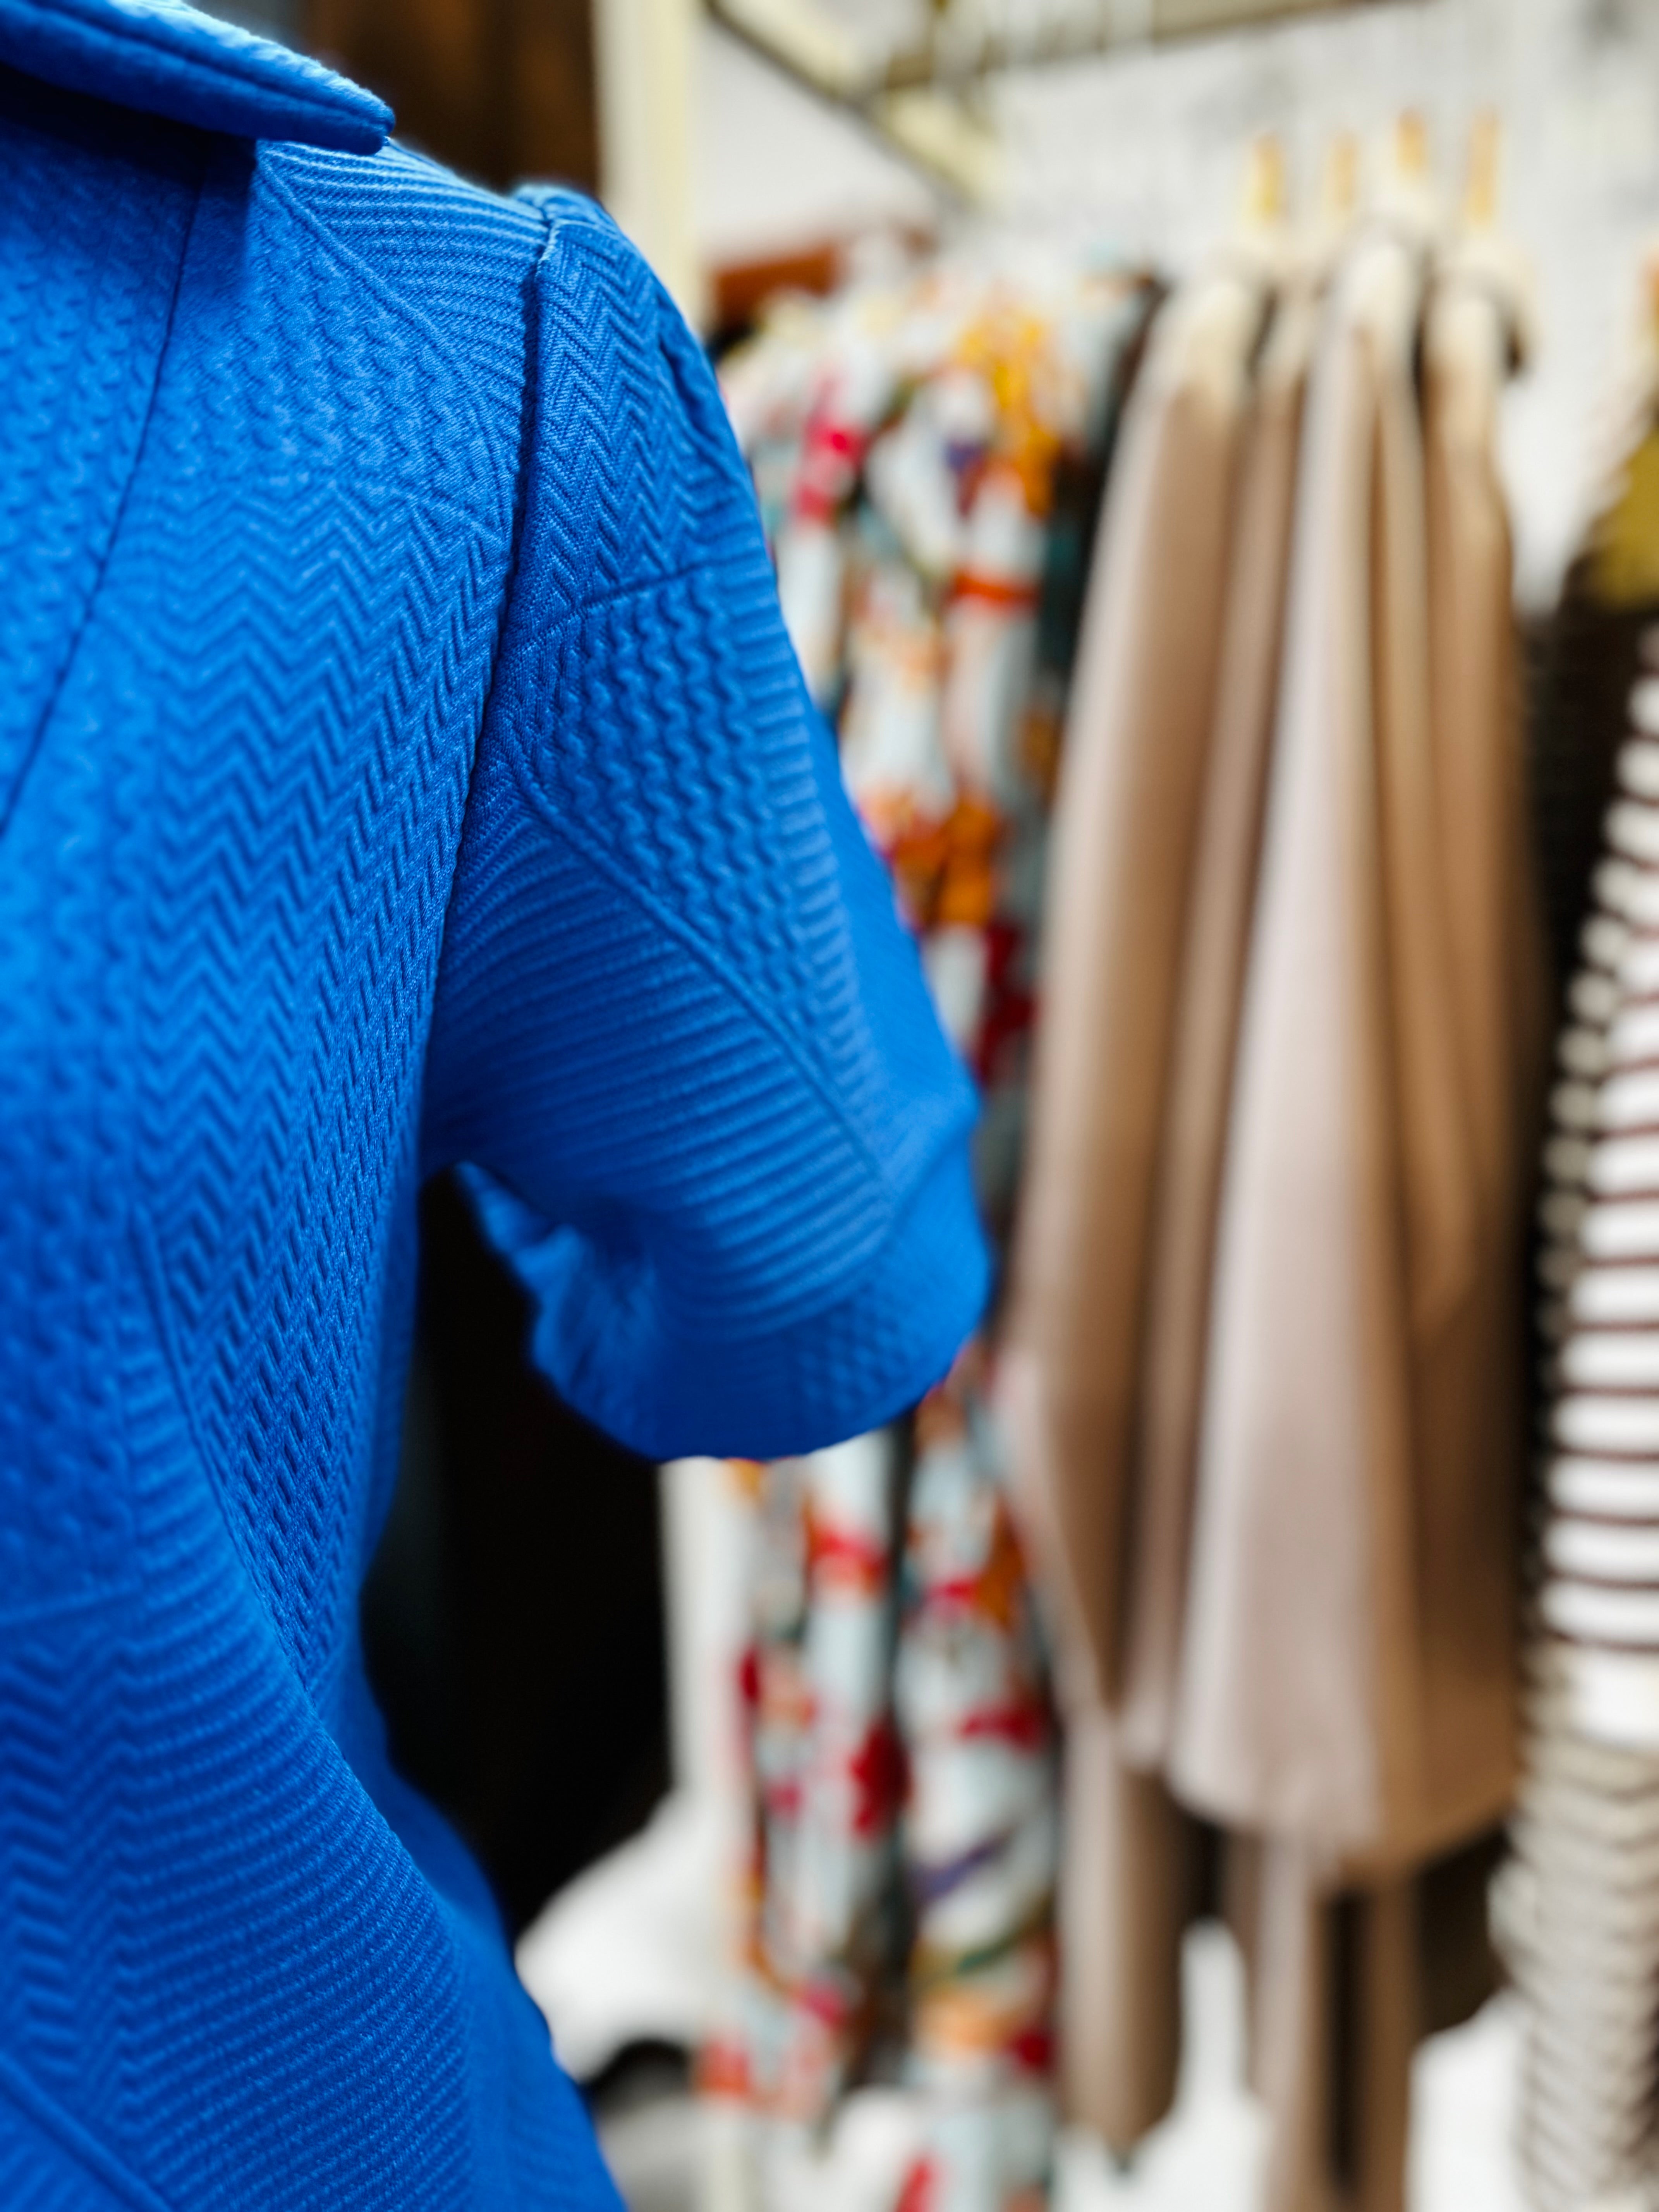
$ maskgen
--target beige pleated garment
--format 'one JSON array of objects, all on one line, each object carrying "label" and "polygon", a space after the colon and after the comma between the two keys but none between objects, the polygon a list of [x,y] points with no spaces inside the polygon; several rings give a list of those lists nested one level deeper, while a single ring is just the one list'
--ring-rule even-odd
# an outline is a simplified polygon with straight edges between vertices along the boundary
[{"label": "beige pleated garment", "polygon": [[1261,273],[1245,265],[1207,274],[1170,303],[1158,321],[1124,422],[1094,566],[1057,796],[1033,1110],[1000,1387],[1020,1500],[1052,1620],[1066,1731],[1061,2053],[1070,2107],[1117,2145],[1131,2143],[1168,2108],[1178,2055],[1175,1951],[1187,1910],[1182,1822],[1158,1782],[1121,1765],[1108,1713],[1117,1690],[1121,1605],[1148,1233],[1193,857],[1206,777],[1240,470],[1251,418],[1251,368],[1268,301]]},{"label": "beige pleated garment", "polygon": [[1122,1651],[1119,1706],[1109,1711],[1089,1686],[1068,1715],[1063,1906],[1062,2055],[1069,2106],[1119,2149],[1127,2149],[1166,2113],[1174,2094],[1180,2056],[1180,1942],[1195,1905],[1195,1833],[1162,1780],[1184,1596],[1188,1521],[1207,1322],[1211,1257],[1274,703],[1303,397],[1315,325],[1315,294],[1297,286],[1275,306],[1243,437],[1204,781],[1199,793],[1188,906],[1180,957],[1172,972],[1171,1042],[1163,1131],[1150,1133],[1148,1267],[1141,1389],[1126,1442],[1127,1567],[1121,1617],[1097,1620],[1099,1641]]},{"label": "beige pleated garment", "polygon": [[1528,1227],[1544,1121],[1552,998],[1526,790],[1507,508],[1497,468],[1498,401],[1523,340],[1520,283],[1496,246],[1467,248],[1442,269],[1429,306],[1424,348],[1431,698],[1453,1020],[1476,1202],[1477,1265],[1474,1289],[1438,1340],[1419,1347],[1416,1401],[1424,1536],[1419,1548],[1425,1693],[1428,1702],[1424,1785],[1431,1834],[1467,1802],[1474,1820],[1512,1798],[1516,1779],[1520,1498],[1529,1452],[1527,1366]]},{"label": "beige pleated garment", "polygon": [[[1218,1232],[1205,1425],[1170,1774],[1184,1800],[1229,1824],[1358,1853],[1402,1826],[1415,1811],[1410,1719],[1420,1703],[1412,1599],[1412,1469],[1408,1320],[1443,1312],[1473,1273],[1473,1243],[1448,1066],[1445,969],[1420,957],[1443,933],[1434,816],[1425,821],[1429,727],[1423,467],[1412,369],[1419,304],[1418,258],[1406,241],[1383,233],[1352,252],[1327,322],[1304,440],[1281,706]],[[1401,1195],[1407,1135],[1396,1109],[1393,1018],[1401,1011],[1400,1100],[1419,1109],[1419,1152],[1443,1188],[1444,1215]],[[1405,910],[1404,965],[1431,993],[1425,1007],[1390,987],[1389,866],[1414,871],[1427,910]]]},{"label": "beige pleated garment", "polygon": [[1252,274],[1224,270],[1202,279],[1164,309],[1125,415],[1091,585],[1056,800],[1032,1115],[1002,1369],[1025,1504],[1041,1529],[1051,1589],[1065,1609],[1070,1691],[1103,1698],[1115,1689],[1116,1616],[1151,1191],[1199,796],[1203,787],[1237,474],[1265,295]]},{"label": "beige pleated garment", "polygon": [[[1422,240],[1380,228],[1354,246],[1324,308],[1305,410],[1312,301],[1282,304],[1247,416],[1226,592],[1189,595],[1191,659],[1205,659],[1198,623],[1214,620],[1218,671],[1178,960],[1142,969],[1142,989],[1169,989],[1167,1058],[1140,1082],[1169,1109],[1129,1254],[1111,1245],[1112,1212],[1065,1206],[1079,1173],[1129,1177],[1110,1097],[1128,1031],[1089,1060],[1054,1032],[1078,1004],[1046,989],[1036,1130],[1005,1400],[1048,1582],[1064,1586],[1068,1820],[1062,1911],[1066,2087],[1073,2110],[1123,2148],[1163,2113],[1174,2086],[1180,1929],[1193,1907],[1191,1808],[1231,1831],[1224,1887],[1252,1970],[1253,2075],[1273,2111],[1271,2212],[1392,2211],[1401,2201],[1411,2053],[1419,2035],[1479,1996],[1485,1961],[1476,1863],[1419,1870],[1502,1817],[1512,1788],[1516,1484],[1520,1405],[1518,1244],[1540,992],[1523,854],[1506,530],[1492,457],[1493,415],[1510,343],[1498,292],[1449,270],[1425,302]],[[1085,966],[1066,938],[1085,918],[1060,874],[1052,909],[1049,979]],[[1107,860],[1122,833],[1103,781],[1085,823],[1061,811],[1066,835]],[[1140,957],[1133,920],[1089,957]]]},{"label": "beige pleated garment", "polygon": [[1161,1769],[1168,1757],[1185,1604],[1192,1499],[1206,1355],[1214,1243],[1280,666],[1284,610],[1305,388],[1317,327],[1318,289],[1298,282],[1282,290],[1262,351],[1241,474],[1209,750],[1174,1006],[1174,1037],[1152,1193],[1144,1344],[1132,1445],[1130,1551],[1122,1629],[1121,1741],[1124,1755],[1142,1769]]},{"label": "beige pleated garment", "polygon": [[1332,310],[1310,405],[1271,808],[1242,1036],[1218,1248],[1203,1454],[1171,1772],[1186,1802],[1240,1826],[1316,1840],[1344,1864],[1395,1867],[1453,1844],[1503,1814],[1513,1790],[1515,1545],[1522,1392],[1519,1244],[1536,1049],[1537,939],[1522,846],[1506,531],[1492,457],[1492,422],[1510,342],[1494,292],[1449,273],[1426,303],[1424,410],[1415,390],[1421,261],[1409,241],[1383,233],[1355,247]]},{"label": "beige pleated garment", "polygon": [[[1410,244],[1382,235],[1355,251],[1328,329],[1310,424],[1284,700],[1219,1247],[1210,1382],[1172,1772],[1182,1799],[1271,1841],[1310,1957],[1348,1920],[1346,1991],[1322,1971],[1290,1976],[1279,2011],[1285,2053],[1346,2048],[1351,2075],[1319,2095],[1279,2089],[1273,2204],[1392,2209],[1401,2202],[1410,2052],[1438,2010],[1423,1981],[1425,1893],[1416,1870],[1502,1818],[1514,1789],[1517,1497],[1524,1428],[1519,1257],[1543,990],[1524,837],[1512,665],[1509,541],[1494,462],[1494,416],[1512,340],[1490,272],[1448,269],[1425,303],[1421,417],[1414,385],[1419,276]],[[1477,1946],[1480,1887],[1465,1886],[1436,1945]],[[1322,2131],[1305,2135],[1297,2118],[1328,2104]]]}]

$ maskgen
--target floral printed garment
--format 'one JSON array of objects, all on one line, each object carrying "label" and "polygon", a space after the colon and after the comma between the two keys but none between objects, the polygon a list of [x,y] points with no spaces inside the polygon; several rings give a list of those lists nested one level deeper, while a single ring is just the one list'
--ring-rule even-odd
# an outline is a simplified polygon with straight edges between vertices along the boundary
[{"label": "floral printed garment", "polygon": [[[896,2212],[1028,2212],[1045,2201],[1051,2155],[1054,1749],[1040,1642],[984,1398],[990,1334],[976,1338],[907,1428],[768,1468],[743,1470],[758,1522],[753,1643],[743,1674],[754,1792],[748,1970],[739,2027],[706,2061],[710,2081],[741,2091],[787,2137],[823,2131],[859,2080],[907,2083],[921,2117],[895,2198]],[[838,730],[844,780],[918,940],[937,1005],[983,1091],[977,1170],[986,1218],[1004,1236],[1015,1197],[1048,813],[1088,543],[1116,407],[1151,300],[1139,279],[1072,269],[945,266],[854,289],[826,305],[789,302],[723,372],[726,399],[757,481],[787,622],[811,690]]]}]

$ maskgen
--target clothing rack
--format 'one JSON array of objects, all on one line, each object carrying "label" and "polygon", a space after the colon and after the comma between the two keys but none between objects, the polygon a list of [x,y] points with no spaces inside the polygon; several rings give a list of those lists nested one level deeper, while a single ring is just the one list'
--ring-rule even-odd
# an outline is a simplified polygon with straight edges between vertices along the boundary
[{"label": "clothing rack", "polygon": [[922,35],[885,49],[862,39],[813,0],[708,0],[713,18],[809,92],[857,115],[898,154],[958,196],[975,204],[994,197],[1000,171],[997,137],[977,98],[988,79],[1004,72],[1068,64],[1138,46],[1244,27],[1273,20],[1366,5],[1369,0],[1082,0],[1079,5],[1030,9],[1026,22],[992,22],[973,0],[932,0]]}]

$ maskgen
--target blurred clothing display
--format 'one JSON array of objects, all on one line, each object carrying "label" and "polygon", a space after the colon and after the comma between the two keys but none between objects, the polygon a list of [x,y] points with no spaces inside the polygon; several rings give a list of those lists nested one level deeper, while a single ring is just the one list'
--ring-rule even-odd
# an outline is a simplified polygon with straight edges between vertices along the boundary
[{"label": "blurred clothing display", "polygon": [[1127,1573],[1120,1693],[1125,1746],[1146,1765],[1164,1756],[1173,1724],[1187,1556],[1208,1328],[1209,1285],[1279,667],[1284,599],[1306,375],[1315,327],[1316,287],[1291,276],[1262,307],[1268,319],[1243,428],[1210,732],[1208,697],[1201,704],[1209,754],[1203,765],[1173,1002],[1158,1172],[1151,1181],[1138,1427],[1131,1431],[1139,1472],[1136,1508],[1127,1531],[1134,1558]]},{"label": "blurred clothing display", "polygon": [[[987,1348],[976,1345],[904,1429],[754,1473],[762,1549],[750,1680],[756,1817],[751,1970],[740,2024],[707,2067],[770,2117],[761,2160],[792,2155],[788,2136],[824,2131],[853,2083],[896,2077],[914,2089],[925,2117],[899,2194],[906,2206],[1031,2208],[1044,2198],[1050,2160],[1055,1778],[1045,1672],[982,1385]],[[915,934],[940,1015],[979,1078],[984,1103],[975,1177],[985,1216],[1000,1231],[1015,1199],[1050,792],[1097,487],[1152,295],[1131,276],[947,263],[854,289],[820,308],[789,304],[725,368],[726,393],[761,493],[791,631],[815,696],[838,721],[842,776]]]},{"label": "blurred clothing display", "polygon": [[[1517,699],[1504,674],[1475,666],[1508,639],[1508,545],[1500,508],[1467,525],[1446,503],[1497,500],[1490,437],[1510,344],[1491,270],[1468,296],[1484,315],[1459,353],[1447,340],[1460,275],[1443,266],[1425,296],[1423,243],[1383,228],[1355,242],[1333,289],[1310,395],[1279,714],[1218,1234],[1186,1648],[1170,1771],[1187,1802],[1234,1825],[1316,1840],[1341,1859],[1392,1861],[1443,1847],[1503,1814],[1513,1778],[1513,1603],[1522,1339],[1517,1254],[1530,1166],[1515,1131],[1479,1126],[1483,1091],[1512,1107],[1528,1096],[1522,1045],[1501,1017],[1520,990],[1499,963],[1533,957],[1520,848]],[[1466,1070],[1458,986],[1491,1010]],[[1462,976],[1452,886],[1477,917]],[[1459,620],[1437,631],[1431,609],[1461,602]],[[1414,376],[1420,330],[1425,368],[1420,417]]]},{"label": "blurred clothing display", "polygon": [[[1062,774],[1031,1157],[1001,1381],[1023,1504],[1047,1571],[1067,1732],[1066,1929],[1062,2052],[1068,2106],[1122,2149],[1168,2110],[1179,2058],[1175,1993],[1181,1928],[1189,1911],[1193,1854],[1161,1784],[1118,1765],[1111,1705],[1151,1735],[1156,1764],[1171,1692],[1169,1647],[1182,1612],[1191,1474],[1202,1354],[1164,1405],[1176,1418],[1157,1474],[1129,1513],[1131,1455],[1156,1443],[1134,1401],[1151,1264],[1167,1252],[1169,1296],[1182,1253],[1148,1241],[1157,1215],[1180,1207],[1182,1174],[1200,1212],[1218,1172],[1231,1073],[1230,1000],[1237,994],[1254,878],[1302,375],[1296,305],[1266,342],[1275,368],[1259,438],[1252,415],[1252,373],[1273,307],[1272,258],[1234,255],[1164,309],[1127,414],[1096,565]],[[1207,1308],[1210,1225],[1194,1219],[1199,1310]],[[1190,884],[1212,899],[1211,942],[1186,921]],[[1165,1127],[1176,1169],[1160,1182],[1152,1170]],[[1119,1590],[1127,1589],[1139,1632],[1125,1636],[1117,1616]],[[1165,1085],[1173,1051],[1185,1048],[1187,1089]],[[1202,1008],[1213,1025],[1188,1038],[1182,1018]],[[1211,1108],[1211,1126],[1172,1121]],[[1209,758],[1216,700],[1226,708]],[[1207,991],[1196,963],[1220,963]],[[1174,1314],[1165,1357],[1180,1359]]]},{"label": "blurred clothing display", "polygon": [[499,201],[387,143],[388,111],[323,68],[164,0],[0,0],[0,2201],[13,2206],[614,2206],[618,2199],[512,1963],[498,1907],[456,1834],[393,1769],[362,1662],[358,1597],[394,1482],[411,1328],[419,1183],[451,1164],[534,1305],[533,1350],[569,1405],[641,1452],[798,1453],[893,1419],[936,1382],[978,1318],[988,1284],[967,1142],[975,1109],[791,653],[746,471],[702,352],[635,252],[592,204],[556,190]]},{"label": "blurred clothing display", "polygon": [[[1131,405],[1106,511],[1064,754],[1031,1145],[1000,1390],[1057,1651],[1068,1740],[1062,2021],[1067,2104],[1125,2151],[1167,2111],[1176,2083],[1180,1933],[1209,1885],[1239,1931],[1252,1971],[1252,2070],[1274,2117],[1267,2197],[1272,2210],[1401,2203],[1410,2055],[1419,2036],[1480,1992],[1482,1887],[1457,1868],[1509,1808],[1515,1768],[1515,1619],[1525,1399],[1521,1268],[1544,989],[1528,851],[1505,515],[1495,465],[1496,405],[1525,325],[1507,256],[1486,236],[1450,242],[1403,185],[1322,265],[1280,249],[1226,256],[1165,310]],[[1192,1815],[1222,1831],[1218,1863]]]},{"label": "blurred clothing display", "polygon": [[1180,295],[1160,314],[1127,417],[1095,568],[1056,807],[1056,857],[1042,979],[1042,1056],[1004,1374],[1033,1501],[1052,1508],[1051,1558],[1076,1618],[1077,1698],[1094,1702],[1116,1693],[1119,1657],[1108,1620],[1122,1562],[1125,1485],[1152,1179],[1146,1170],[1158,1146],[1187,891],[1212,711],[1234,494],[1249,379],[1267,298],[1257,271],[1227,269]]},{"label": "blurred clothing display", "polygon": [[[1659,1228],[1655,1217],[1656,1011],[1659,1006],[1659,471],[1650,361],[1638,426],[1610,501],[1571,576],[1553,640],[1540,739],[1572,817],[1605,804],[1599,864],[1579,873],[1577,960],[1557,1049],[1539,1258],[1546,1375],[1545,1465],[1530,1638],[1527,1771],[1513,1861],[1501,1892],[1501,1927],[1526,2012],[1522,2152],[1530,2196],[1540,2212],[1577,2212],[1589,2203],[1650,2203],[1659,2180],[1654,2112],[1659,2093],[1659,1919],[1653,1903],[1659,1881]],[[1620,712],[1603,677],[1629,687]]]}]

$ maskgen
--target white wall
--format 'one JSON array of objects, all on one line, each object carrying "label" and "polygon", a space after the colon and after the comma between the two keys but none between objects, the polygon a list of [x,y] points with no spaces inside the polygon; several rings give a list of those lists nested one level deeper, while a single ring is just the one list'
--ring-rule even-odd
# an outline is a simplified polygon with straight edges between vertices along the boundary
[{"label": "white wall", "polygon": [[937,191],[870,132],[840,110],[799,88],[734,37],[706,21],[699,46],[695,187],[696,224],[701,250],[711,263],[744,261],[842,236],[864,225],[932,226],[941,207]]}]

